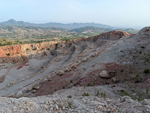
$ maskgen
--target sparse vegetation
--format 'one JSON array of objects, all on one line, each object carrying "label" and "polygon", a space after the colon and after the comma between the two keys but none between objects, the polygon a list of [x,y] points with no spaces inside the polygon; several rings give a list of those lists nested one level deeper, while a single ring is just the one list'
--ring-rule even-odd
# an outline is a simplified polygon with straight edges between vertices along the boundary
[{"label": "sparse vegetation", "polygon": [[121,69],[120,72],[123,72],[123,69]]},{"label": "sparse vegetation", "polygon": [[33,50],[34,51],[38,49],[35,48],[31,50]]},{"label": "sparse vegetation", "polygon": [[129,93],[126,91],[124,91],[124,96],[129,96]]},{"label": "sparse vegetation", "polygon": [[[133,90],[135,91],[128,90],[127,92],[127,90],[119,91],[118,93],[122,96],[128,96],[135,100],[141,101],[146,98],[148,98],[146,99],[150,98],[150,95],[146,89],[146,92],[144,92],[138,89]],[[135,95],[133,95],[134,92]]]},{"label": "sparse vegetation", "polygon": [[88,83],[87,86],[91,86],[91,83]]},{"label": "sparse vegetation", "polygon": [[99,96],[99,92],[98,90],[95,96]]},{"label": "sparse vegetation", "polygon": [[[42,27],[31,27],[33,26],[28,27],[24,26],[0,26],[1,31],[0,32],[0,40],[1,38],[3,42],[4,43],[0,42],[0,46],[12,45],[17,44],[22,44],[35,43],[39,43],[49,41],[64,41],[68,42],[69,40],[73,40],[73,39],[89,37],[93,36],[98,35],[101,33],[106,32],[113,30],[114,29],[102,28],[90,27],[86,27],[69,30],[63,28],[49,27],[46,28]],[[119,29],[125,32],[134,33],[138,32],[139,31],[128,29]],[[87,30],[90,30],[88,33]],[[11,40],[6,40],[9,39]],[[4,31],[6,32],[3,32]]]},{"label": "sparse vegetation", "polygon": [[145,73],[149,73],[150,71],[149,69],[145,69],[144,72]]},{"label": "sparse vegetation", "polygon": [[137,79],[136,78],[135,83],[139,83],[140,81],[141,80]]},{"label": "sparse vegetation", "polygon": [[71,108],[72,103],[70,102],[68,102],[68,106]]},{"label": "sparse vegetation", "polygon": [[115,70],[113,73],[113,76],[117,75],[116,74]]},{"label": "sparse vegetation", "polygon": [[106,96],[106,94],[102,92],[101,95],[101,96],[105,98]]},{"label": "sparse vegetation", "polygon": [[143,46],[141,46],[141,48],[146,48]]},{"label": "sparse vegetation", "polygon": [[10,56],[10,53],[7,53],[9,54],[5,54],[8,56]]},{"label": "sparse vegetation", "polygon": [[66,97],[71,98],[73,97],[70,95]]},{"label": "sparse vegetation", "polygon": [[63,38],[65,39],[61,39],[61,41],[66,41],[67,42],[71,39]]},{"label": "sparse vegetation", "polygon": [[89,94],[88,93],[84,93],[84,94],[81,95],[83,96],[89,96]]}]

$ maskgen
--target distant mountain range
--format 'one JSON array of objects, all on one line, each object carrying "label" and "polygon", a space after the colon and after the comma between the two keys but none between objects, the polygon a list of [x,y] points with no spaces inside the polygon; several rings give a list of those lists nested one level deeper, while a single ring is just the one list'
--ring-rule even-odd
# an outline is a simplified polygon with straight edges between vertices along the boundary
[{"label": "distant mountain range", "polygon": [[132,28],[124,29],[120,29],[106,28],[101,28],[95,27],[87,26],[85,27],[77,28],[69,30],[70,32],[83,33],[96,32],[101,33],[110,31],[114,30],[126,32],[133,34],[133,33],[137,33],[138,31],[139,30],[131,29]]},{"label": "distant mountain range", "polygon": [[52,22],[48,23],[41,24],[37,24],[21,21],[17,21],[13,19],[11,19],[9,20],[4,22],[0,22],[0,26],[26,26],[41,27],[56,27],[68,29],[72,29],[84,27],[88,26],[100,28],[115,28],[113,27],[108,25],[95,23],[73,23],[65,24]]},{"label": "distant mountain range", "polygon": [[111,28],[101,28],[95,27],[87,26],[85,27],[77,28],[69,30],[71,32],[83,33],[94,32],[106,32],[114,30]]}]

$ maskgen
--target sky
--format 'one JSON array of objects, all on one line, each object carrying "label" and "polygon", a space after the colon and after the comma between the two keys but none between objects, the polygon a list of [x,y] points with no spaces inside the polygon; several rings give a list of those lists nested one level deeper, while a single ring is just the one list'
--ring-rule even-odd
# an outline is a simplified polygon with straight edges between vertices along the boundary
[{"label": "sky", "polygon": [[150,26],[150,0],[0,0],[0,22],[6,21],[10,19],[14,19],[18,21],[22,21],[34,23],[41,23],[54,22],[67,23],[71,23],[75,22],[78,23],[82,23],[91,22],[104,24],[113,26],[117,27],[136,28],[141,28],[146,26]]}]

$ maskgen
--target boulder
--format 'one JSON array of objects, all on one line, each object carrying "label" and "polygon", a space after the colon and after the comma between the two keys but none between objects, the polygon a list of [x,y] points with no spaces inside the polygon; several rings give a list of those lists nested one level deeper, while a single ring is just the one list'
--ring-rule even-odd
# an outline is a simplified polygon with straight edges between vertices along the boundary
[{"label": "boulder", "polygon": [[33,93],[34,93],[38,90],[33,89],[32,92]]},{"label": "boulder", "polygon": [[37,85],[33,87],[34,89],[38,90],[40,87],[41,86]]},{"label": "boulder", "polygon": [[66,72],[72,71],[71,70],[71,69],[67,67],[63,70]]},{"label": "boulder", "polygon": [[16,95],[16,98],[18,98],[22,96],[23,94],[23,92],[22,91],[18,91]]},{"label": "boulder", "polygon": [[62,76],[64,73],[63,69],[62,71],[61,69],[57,74],[57,75]]},{"label": "boulder", "polygon": [[92,54],[91,57],[95,57],[96,56]]},{"label": "boulder", "polygon": [[106,70],[102,70],[104,71],[100,72],[100,77],[105,78],[109,78],[111,76],[109,76],[107,71]]},{"label": "boulder", "polygon": [[117,79],[113,77],[112,80],[115,84],[116,83],[120,81],[118,80]]}]

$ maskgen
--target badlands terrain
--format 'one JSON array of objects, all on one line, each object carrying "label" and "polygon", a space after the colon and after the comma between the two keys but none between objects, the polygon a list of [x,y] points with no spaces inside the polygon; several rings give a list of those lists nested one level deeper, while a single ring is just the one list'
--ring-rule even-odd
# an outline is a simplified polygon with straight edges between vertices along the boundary
[{"label": "badlands terrain", "polygon": [[26,44],[0,47],[0,112],[5,113],[48,113],[52,112],[65,113],[133,113],[150,113],[150,75],[149,77],[150,69],[150,27],[145,27],[136,34],[131,34],[120,31],[112,31],[92,37],[72,40],[68,41],[54,41],[32,44]]}]

